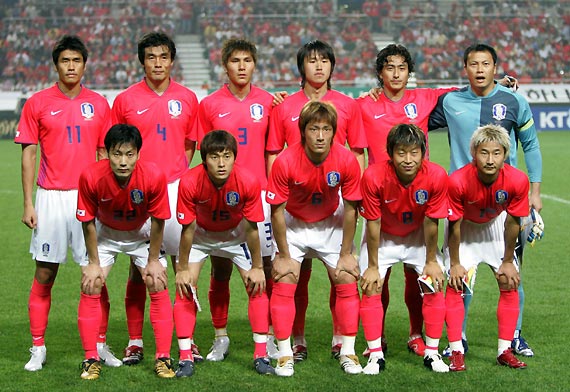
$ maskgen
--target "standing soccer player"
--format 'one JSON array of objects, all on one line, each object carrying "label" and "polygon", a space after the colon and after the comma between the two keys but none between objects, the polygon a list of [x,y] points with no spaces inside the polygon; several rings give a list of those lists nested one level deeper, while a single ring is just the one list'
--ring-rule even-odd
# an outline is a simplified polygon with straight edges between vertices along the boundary
[{"label": "standing soccer player", "polygon": [[469,270],[477,267],[479,263],[486,263],[494,270],[500,292],[497,310],[498,328],[498,343],[497,364],[514,368],[525,368],[526,364],[515,357],[511,343],[516,326],[519,310],[519,303],[517,287],[520,281],[515,251],[516,240],[520,230],[520,219],[528,215],[529,203],[528,195],[529,183],[525,173],[505,163],[509,155],[510,145],[509,136],[505,129],[498,125],[487,125],[476,129],[472,136],[470,146],[473,161],[453,173],[449,180],[449,198],[450,202],[448,247],[444,246],[445,255],[450,265],[449,283],[446,294],[447,312],[446,322],[451,353],[450,371],[465,371],[464,354],[461,331],[464,313],[462,298]]},{"label": "standing soccer player", "polygon": [[[342,343],[339,359],[342,369],[349,374],[362,373],[362,368],[353,348],[358,328],[358,312],[360,300],[357,287],[358,267],[352,252],[357,218],[356,206],[360,198],[360,166],[352,153],[334,141],[337,125],[337,113],[331,104],[312,100],[300,111],[299,126],[301,142],[287,148],[275,161],[269,177],[267,200],[272,206],[272,224],[278,252],[273,262],[273,276],[275,281],[270,302],[271,315],[280,355],[275,371],[278,376],[292,376],[294,372],[294,358],[290,340],[295,316],[295,295],[303,258],[320,258],[325,265],[336,295],[334,311],[341,335]],[[340,191],[345,207],[340,203]]]},{"label": "standing soccer player", "polygon": [[[175,210],[179,180],[187,170],[194,153],[198,119],[198,101],[195,93],[171,79],[170,75],[176,56],[176,46],[170,37],[160,32],[149,32],[138,41],[138,58],[146,73],[143,80],[131,86],[116,97],[112,108],[113,124],[126,123],[136,126],[140,131],[146,147],[140,154],[141,160],[155,163],[165,172],[168,183],[168,192],[172,216],[166,222],[164,233],[164,249],[171,258],[174,267],[179,245],[181,228],[175,217]],[[146,295],[146,287],[134,265],[131,265],[125,300],[129,333],[130,339],[124,354],[123,363],[131,365],[139,363],[143,356],[143,343],[142,336]]]},{"label": "standing soccer player", "polygon": [[[364,150],[367,144],[359,108],[355,100],[331,88],[331,82],[336,60],[332,47],[323,41],[313,40],[302,46],[297,53],[297,67],[302,78],[301,83],[301,90],[287,97],[284,102],[275,107],[272,113],[266,149],[268,153],[268,163],[270,170],[275,159],[285,146],[292,146],[300,141],[299,129],[298,124],[302,108],[309,101],[316,100],[333,104],[337,113],[337,130],[334,141],[343,146],[347,143],[359,163],[362,173],[365,166]],[[305,317],[308,305],[308,286],[312,269],[312,262],[310,258],[303,260],[295,299],[296,307],[295,320],[293,328],[294,342],[293,348],[295,361],[303,361],[307,356],[307,343],[305,337]],[[338,323],[334,318],[335,291],[331,289],[330,305],[333,316],[333,331],[332,353],[337,359],[340,348],[340,337],[337,327]]]},{"label": "standing soccer player", "polygon": [[101,366],[95,343],[101,316],[100,296],[102,287],[118,255],[122,253],[131,257],[144,279],[150,295],[150,317],[156,340],[155,373],[162,378],[171,378],[175,376],[170,357],[170,351],[173,328],[172,309],[167,285],[166,262],[161,249],[165,220],[170,217],[166,180],[164,174],[155,164],[142,161],[138,162],[142,145],[142,139],[137,127],[125,124],[116,124],[110,128],[105,137],[105,145],[109,158],[93,164],[83,171],[80,178],[76,215],[82,226],[88,256],[82,264],[81,294],[78,312],[78,325],[85,356],[82,366],[81,378],[91,380],[99,378]]},{"label": "standing soccer player", "polygon": [[[450,174],[467,164],[471,161],[470,146],[470,139],[475,129],[483,125],[494,124],[502,126],[508,133],[511,143],[510,151],[506,158],[506,163],[516,167],[517,161],[517,142],[521,143],[530,181],[530,206],[538,212],[543,208],[540,193],[540,187],[542,172],[542,160],[539,143],[530,107],[526,100],[505,87],[495,84],[493,79],[496,71],[497,55],[495,49],[485,44],[476,44],[467,48],[464,53],[464,65],[469,81],[469,86],[447,94],[441,97],[429,120],[429,129],[435,129],[447,126],[450,145]],[[520,312],[512,344],[515,353],[525,356],[534,356],[533,352],[521,335],[522,317],[524,305],[524,292],[522,283],[517,286],[519,290]],[[473,296],[467,294],[464,298],[465,309],[465,319],[463,327],[463,344],[467,347],[466,329],[468,308]],[[526,238],[520,238],[517,251],[519,263],[522,263],[522,253]]]},{"label": "standing soccer player", "polygon": [[237,267],[249,296],[248,314],[255,344],[254,355],[254,367],[259,374],[274,374],[275,372],[266,355],[267,334],[269,326],[269,313],[268,298],[265,291],[266,282],[262,264],[258,229],[258,225],[264,218],[260,195],[261,189],[256,177],[246,169],[234,165],[238,152],[236,140],[230,133],[222,130],[214,130],[206,134],[201,143],[200,153],[204,164],[192,169],[182,177],[179,189],[177,212],[177,218],[183,227],[180,248],[180,257],[176,275],[177,294],[174,309],[176,328],[180,349],[179,368],[176,373],[177,377],[190,377],[194,372],[194,360],[190,344],[194,332],[198,304],[196,290],[199,274],[205,260],[209,255],[230,259]]},{"label": "standing soccer player", "polygon": [[[258,224],[261,250],[267,281],[267,291],[270,295],[272,281],[270,276],[273,247],[271,228],[270,206],[265,202],[265,191],[267,183],[265,148],[273,97],[270,93],[255,86],[251,82],[257,59],[257,48],[252,42],[242,39],[230,39],[225,42],[221,51],[222,64],[228,77],[228,82],[218,90],[203,99],[200,103],[199,115],[200,121],[200,140],[210,131],[220,129],[228,130],[237,140],[239,159],[236,155],[236,166],[245,168],[260,181],[264,215],[264,221]],[[233,265],[230,259],[212,255],[212,273],[210,281],[209,299],[213,325],[215,329],[215,339],[211,350],[206,357],[208,361],[221,361],[228,355],[230,342],[227,330],[228,311],[230,299],[229,285]],[[269,342],[274,347],[273,338]]]},{"label": "standing soccer player", "polygon": [[[22,148],[22,184],[24,203],[23,223],[33,230],[30,251],[36,263],[35,274],[30,293],[28,305],[32,341],[31,358],[24,368],[29,371],[41,370],[46,360],[45,334],[51,303],[51,291],[61,264],[66,262],[68,246],[71,248],[73,259],[80,264],[85,254],[85,247],[80,224],[75,218],[78,182],[81,171],[96,160],[98,147],[102,149],[104,136],[110,125],[109,105],[104,97],[88,89],[81,84],[88,57],[88,51],[83,42],[76,36],[63,36],[54,45],[52,57],[59,79],[55,85],[33,95],[24,105],[15,140]],[[99,354],[108,366],[120,366],[121,362],[111,353],[105,343],[109,306],[106,287],[103,286],[101,300],[104,311],[98,344]],[[41,152],[35,206],[32,200],[38,142]]]},{"label": "standing soccer player", "polygon": [[368,167],[362,178],[362,191],[363,199],[360,212],[366,220],[366,233],[361,249],[360,265],[363,296],[361,302],[360,315],[370,354],[364,373],[377,374],[385,368],[385,361],[381,341],[383,326],[383,309],[381,299],[382,284],[387,270],[396,263],[401,261],[414,268],[417,274],[422,274],[421,282],[433,282],[424,286],[422,310],[426,328],[426,344],[424,355],[424,365],[435,372],[445,372],[449,370],[437,351],[445,319],[445,300],[443,294],[444,274],[442,261],[438,259],[437,243],[438,237],[438,220],[446,217],[448,212],[447,191],[447,174],[443,168],[425,159],[427,146],[424,131],[414,124],[398,124],[391,129],[387,138],[387,151],[391,159]]}]

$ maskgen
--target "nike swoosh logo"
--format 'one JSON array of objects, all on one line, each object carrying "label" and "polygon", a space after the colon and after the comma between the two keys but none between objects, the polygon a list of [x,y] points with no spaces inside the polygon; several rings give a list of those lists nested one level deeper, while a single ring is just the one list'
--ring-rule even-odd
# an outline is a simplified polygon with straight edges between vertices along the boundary
[{"label": "nike swoosh logo", "polygon": [[461,111],[457,111],[456,110],[455,115],[460,115],[466,112],[465,110]]},{"label": "nike swoosh logo", "polygon": [[225,112],[227,113],[220,113],[218,114],[219,118],[222,118],[230,114],[230,112]]},{"label": "nike swoosh logo", "polygon": [[388,204],[393,202],[397,200],[398,199],[391,199],[389,200],[384,200],[385,204]]},{"label": "nike swoosh logo", "polygon": [[137,110],[137,114],[139,115],[144,113],[150,109],[147,108],[142,110]]},{"label": "nike swoosh logo", "polygon": [[112,198],[103,198],[102,197],[101,202],[107,202],[112,200]]},{"label": "nike swoosh logo", "polygon": [[387,114],[382,114],[378,115],[374,115],[374,119],[378,119],[383,117]]},{"label": "nike swoosh logo", "polygon": [[210,201],[210,199],[206,199],[208,200],[200,200],[199,199],[198,204],[202,204],[206,203]]},{"label": "nike swoosh logo", "polygon": [[300,185],[304,183],[304,181],[295,181],[294,184],[296,185]]},{"label": "nike swoosh logo", "polygon": [[57,110],[59,111],[51,111],[50,115],[51,114],[53,116],[58,114],[63,111],[61,110]]},{"label": "nike swoosh logo", "polygon": [[298,120],[299,118],[299,116],[295,116],[297,117],[291,117],[291,121],[293,121],[293,122]]},{"label": "nike swoosh logo", "polygon": [[476,203],[479,201],[477,200],[473,201],[468,201],[468,205],[469,204],[471,205]]}]

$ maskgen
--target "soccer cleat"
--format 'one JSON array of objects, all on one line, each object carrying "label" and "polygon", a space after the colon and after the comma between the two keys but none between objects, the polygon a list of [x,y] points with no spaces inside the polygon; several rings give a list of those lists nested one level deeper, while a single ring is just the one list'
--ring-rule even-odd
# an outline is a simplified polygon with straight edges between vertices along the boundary
[{"label": "soccer cleat", "polygon": [[270,362],[269,358],[266,358],[262,357],[260,358],[256,358],[254,361],[254,367],[258,374],[267,375],[272,375],[276,374],[275,370],[272,366]]},{"label": "soccer cleat", "polygon": [[275,374],[278,376],[285,377],[289,377],[293,375],[294,373],[294,362],[293,357],[289,356],[283,356],[285,357],[280,357],[278,360],[277,365],[274,370],[275,370]]},{"label": "soccer cleat", "polygon": [[46,346],[34,346],[29,349],[31,357],[24,367],[28,371],[36,371],[41,370],[43,366],[46,362]]},{"label": "soccer cleat", "polygon": [[81,364],[82,371],[81,378],[85,380],[94,380],[98,379],[100,374],[101,368],[101,362],[93,358],[92,358],[84,360]]},{"label": "soccer cleat", "polygon": [[125,365],[134,365],[138,364],[143,360],[144,356],[144,354],[143,347],[133,345],[127,347],[124,352],[123,363]]},{"label": "soccer cleat", "polygon": [[407,344],[408,348],[409,351],[414,353],[419,356],[424,356],[426,347],[424,341],[422,337],[416,337],[416,338],[409,340]]},{"label": "soccer cleat", "polygon": [[[385,356],[387,353],[387,343],[385,338],[383,337],[382,336],[381,344],[382,348],[382,352],[383,352]],[[365,347],[367,348],[363,351],[362,355],[367,358],[370,356],[370,351],[368,347]]]},{"label": "soccer cleat", "polygon": [[527,367],[526,363],[519,360],[514,354],[512,348],[508,348],[510,349],[504,350],[502,354],[497,357],[497,364],[515,369],[524,369]]},{"label": "soccer cleat", "polygon": [[339,361],[340,365],[343,371],[348,374],[360,374],[363,370],[361,365],[360,365],[358,357],[355,355],[339,355]]},{"label": "soccer cleat", "polygon": [[154,368],[155,372],[159,378],[172,378],[176,376],[176,375],[173,369],[172,363],[172,359],[170,358],[158,358],[155,362],[155,366]]},{"label": "soccer cleat", "polygon": [[294,362],[297,363],[306,360],[308,355],[306,346],[302,345],[295,345],[292,347]]},{"label": "soccer cleat", "polygon": [[267,343],[266,350],[267,354],[270,359],[277,360],[279,357],[279,350],[275,342],[275,339],[273,335],[268,335],[267,338]]},{"label": "soccer cleat", "polygon": [[119,367],[124,363],[115,356],[108,345],[104,343],[97,343],[97,351],[101,362],[105,365],[111,367]]},{"label": "soccer cleat", "polygon": [[363,373],[367,375],[376,375],[380,373],[381,371],[385,370],[385,360],[384,358],[376,357],[370,357],[367,364],[363,369]]},{"label": "soccer cleat", "polygon": [[442,373],[449,372],[449,368],[447,364],[444,363],[440,354],[436,353],[424,357],[424,366],[433,371],[438,373]]},{"label": "soccer cleat", "polygon": [[518,337],[513,339],[511,343],[511,347],[515,354],[521,355],[526,357],[530,357],[534,356],[534,352],[533,352],[532,348],[530,348],[526,341],[523,337],[519,335]]},{"label": "soccer cleat", "polygon": [[331,349],[331,355],[333,359],[338,360],[340,356],[340,353],[342,346],[341,344],[335,344]]},{"label": "soccer cleat", "polygon": [[206,359],[209,361],[222,361],[226,358],[229,353],[229,348],[230,340],[228,336],[223,336],[215,338],[215,339],[209,353],[207,354]]},{"label": "soccer cleat", "polygon": [[194,362],[191,360],[182,360],[184,361],[179,361],[178,365],[178,369],[176,370],[175,374],[177,378],[189,377],[193,375],[194,373]]},{"label": "soccer cleat", "polygon": [[199,363],[204,361],[204,359],[202,355],[200,354],[198,346],[192,342],[191,349],[194,360],[195,363]]},{"label": "soccer cleat", "polygon": [[[450,348],[449,343],[444,350],[443,350],[441,355],[444,357],[450,357],[452,353],[452,351]],[[467,354],[468,350],[468,344],[466,339],[462,339],[462,343],[464,351],[463,350],[464,355]]]},{"label": "soccer cleat", "polygon": [[464,354],[459,351],[453,351],[451,355],[450,360],[449,371],[454,372],[465,371],[466,369],[465,363],[464,360]]}]

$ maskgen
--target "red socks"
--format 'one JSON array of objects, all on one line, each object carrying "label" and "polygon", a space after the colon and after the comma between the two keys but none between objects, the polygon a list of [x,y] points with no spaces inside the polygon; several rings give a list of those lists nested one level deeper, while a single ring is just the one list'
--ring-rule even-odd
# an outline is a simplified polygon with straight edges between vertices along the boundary
[{"label": "red socks", "polygon": [[106,285],[103,285],[102,288],[100,300],[101,308],[101,322],[99,327],[99,331],[98,335],[97,342],[106,343],[106,335],[108,328],[109,317],[110,311],[110,304],[108,292]]},{"label": "red socks", "polygon": [[155,358],[170,358],[170,351],[173,331],[174,327],[173,316],[173,310],[169,295],[168,289],[158,292],[150,293],[150,321],[154,331],[156,347],[156,353]]},{"label": "red socks", "polygon": [[304,336],[305,328],[306,316],[309,300],[308,286],[312,270],[300,270],[299,279],[294,297],[295,303],[295,315],[292,332],[292,336]]},{"label": "red socks", "polygon": [[270,306],[271,318],[273,323],[274,333],[275,337],[279,340],[283,340],[289,338],[291,335],[293,322],[295,317],[295,306],[294,297],[297,285],[295,284],[276,282],[273,286],[273,290],[270,302]]},{"label": "red socks", "polygon": [[425,332],[426,336],[435,339],[440,339],[442,334],[446,314],[445,299],[442,292],[437,292],[424,295],[422,309],[425,325]]},{"label": "red socks", "polygon": [[446,320],[448,340],[451,342],[461,341],[462,337],[462,328],[465,312],[462,295],[462,292],[456,290],[449,286],[447,286],[445,298],[446,308]]},{"label": "red socks", "polygon": [[30,330],[33,340],[33,346],[41,346],[45,344],[44,336],[47,328],[49,312],[51,305],[51,290],[54,284],[40,284],[34,277],[30,293],[28,307],[28,311],[30,323]]},{"label": "red socks", "polygon": [[364,332],[365,339],[368,341],[374,341],[382,336],[384,313],[382,306],[381,295],[368,296],[363,294],[360,305],[360,317]]},{"label": "red socks", "polygon": [[125,306],[129,338],[133,340],[136,339],[142,339],[143,335],[144,314],[145,310],[146,296],[147,291],[146,286],[143,282],[134,282],[129,279],[127,282],[125,301]]},{"label": "red socks", "polygon": [[497,310],[498,328],[498,337],[499,339],[511,341],[513,338],[519,313],[519,295],[518,290],[500,290],[500,293]]},{"label": "red socks", "polygon": [[410,336],[418,335],[422,336],[422,329],[424,320],[422,312],[422,305],[423,303],[420,288],[417,280],[418,276],[415,270],[404,267],[405,283],[405,300],[408,310],[410,322]]},{"label": "red socks", "polygon": [[86,359],[93,358],[99,360],[99,357],[97,351],[97,337],[102,315],[100,302],[101,300],[101,295],[89,295],[81,293],[78,309],[78,324],[79,332]]},{"label": "red socks", "polygon": [[360,304],[360,298],[357,286],[357,282],[335,285],[336,293],[336,307],[335,305],[336,318],[341,335],[346,336],[356,336],[358,331]]},{"label": "red socks", "polygon": [[230,298],[230,281],[228,280],[221,281],[217,280],[216,281],[213,276],[210,279],[210,286],[208,294],[210,305],[210,309],[213,327],[217,329],[226,328],[227,324]]}]

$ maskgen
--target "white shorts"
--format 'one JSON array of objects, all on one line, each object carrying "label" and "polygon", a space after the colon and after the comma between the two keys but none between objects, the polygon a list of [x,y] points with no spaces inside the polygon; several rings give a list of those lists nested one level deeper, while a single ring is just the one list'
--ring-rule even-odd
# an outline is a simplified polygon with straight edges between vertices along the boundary
[{"label": "white shorts", "polygon": [[252,261],[251,254],[246,243],[246,234],[245,229],[246,221],[242,221],[236,228],[227,231],[219,232],[207,231],[199,226],[197,226],[194,235],[193,242],[189,257],[189,263],[197,263],[201,262],[210,255],[231,259],[236,266],[248,272],[252,266]]},{"label": "white shorts", "polygon": [[[459,248],[459,257],[461,265],[467,270],[473,267],[477,267],[479,263],[486,263],[496,272],[501,265],[504,254],[504,226],[507,213],[505,211],[494,219],[482,224],[475,223],[465,220],[461,222],[460,230],[461,234],[461,240]],[[444,255],[446,268],[449,269],[450,263],[449,256],[449,252],[446,235],[444,245]],[[518,271],[518,262],[515,257],[514,264]]]},{"label": "white shorts", "polygon": [[323,261],[331,268],[336,268],[338,261],[343,238],[344,206],[340,202],[338,207],[334,214],[320,221],[309,223],[296,218],[285,211],[286,233],[291,258],[296,260],[301,263],[304,258],[317,258]]},{"label": "white shorts", "polygon": [[266,192],[265,190],[261,190],[261,198],[263,206],[264,216],[264,221],[258,223],[258,230],[260,242],[261,252],[261,256],[264,257],[268,256],[273,258],[275,253],[273,242],[272,228],[271,219],[271,205],[267,203],[265,196]]},{"label": "white shorts", "polygon": [[38,188],[36,194],[35,209],[38,217],[37,226],[32,232],[30,247],[30,252],[35,260],[53,263],[66,263],[68,247],[71,248],[73,259],[79,264],[83,261],[86,251],[82,229],[82,224],[76,218],[78,190],[49,190]]},{"label": "white shorts", "polygon": [[178,179],[173,182],[168,184],[168,194],[171,216],[165,223],[163,238],[163,247],[167,255],[171,255],[178,256],[182,227],[177,220],[176,213],[178,194],[178,190],[180,179]]},{"label": "white shorts", "polygon": [[[96,220],[99,262],[101,267],[106,267],[114,264],[118,255],[122,253],[129,256],[137,267],[145,268],[148,261],[151,222],[149,218],[140,229],[131,231],[114,230]],[[165,257],[165,253],[162,249],[159,260],[165,268],[167,264]],[[80,266],[88,266],[88,257],[85,256]]]},{"label": "white shorts", "polygon": [[[384,279],[388,269],[398,262],[402,262],[413,267],[416,272],[421,275],[425,266],[426,256],[425,240],[423,227],[420,228],[404,237],[381,232],[378,253],[378,267],[381,278]],[[366,237],[365,235],[361,247],[359,262],[361,274],[365,272],[368,267],[368,253]],[[439,249],[436,254],[437,262],[441,265],[443,271],[443,259]]]}]

